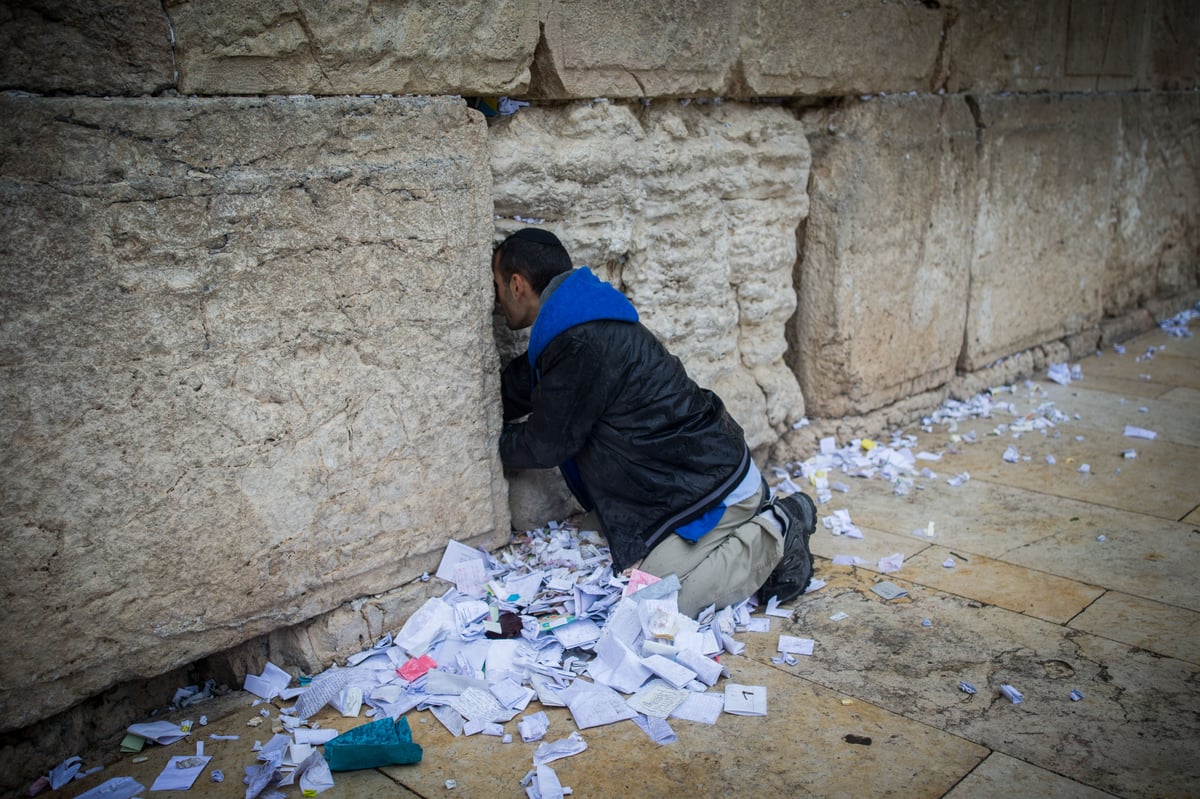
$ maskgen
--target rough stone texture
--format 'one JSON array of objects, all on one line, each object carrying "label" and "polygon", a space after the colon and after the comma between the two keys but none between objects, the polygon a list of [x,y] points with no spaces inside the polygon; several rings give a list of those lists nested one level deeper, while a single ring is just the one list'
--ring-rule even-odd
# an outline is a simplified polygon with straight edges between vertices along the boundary
[{"label": "rough stone texture", "polygon": [[124,95],[154,93],[175,86],[173,38],[179,61],[178,89],[199,94],[524,94],[544,98],[704,96],[826,96],[923,91],[1092,91],[1195,88],[1200,77],[1200,14],[1191,0],[1037,0],[927,3],[856,0],[836,4],[779,0],[733,4],[703,0],[666,4],[518,0],[490,3],[377,4],[356,0],[322,4],[254,3],[238,0],[199,3],[169,0],[165,5],[144,0],[103,0],[97,3],[39,0],[0,8],[0,87],[34,91]]},{"label": "rough stone texture", "polygon": [[1061,88],[1066,53],[1069,0],[1049,0],[1017,2],[1002,0],[967,0],[946,3],[947,23],[941,72],[936,82],[948,92],[1041,91]]},{"label": "rough stone texture", "polygon": [[1120,0],[1045,0],[953,2],[945,3],[946,33],[943,57],[935,84],[951,92],[1050,91],[1126,91],[1138,89],[1186,89],[1196,87],[1200,64],[1200,14],[1190,0],[1143,0],[1137,3]]},{"label": "rough stone texture", "polygon": [[[120,741],[126,728],[171,705],[176,692],[182,685],[199,685],[210,679],[215,680],[217,697],[191,709],[175,711],[175,719],[207,714],[215,726],[208,729],[219,732],[218,715],[237,712],[239,729],[244,723],[244,717],[258,712],[250,709],[247,695],[238,690],[247,674],[260,674],[268,660],[292,674],[312,674],[326,669],[330,663],[362,650],[387,633],[395,633],[415,609],[432,596],[444,593],[447,584],[437,580],[423,582],[418,579],[382,594],[356,599],[293,627],[277,629],[189,665],[148,679],[124,682],[28,728],[0,735],[0,787],[12,793],[25,788],[36,776],[73,753],[83,755],[88,769],[98,760],[88,749],[98,747],[110,777],[129,768],[128,759],[118,765],[113,741]],[[431,571],[442,554],[434,554],[428,567]]]},{"label": "rough stone texture", "polygon": [[1099,322],[1104,274],[1099,266],[1107,260],[1115,176],[1113,165],[1119,153],[1120,99],[1112,95],[1041,95],[980,98],[976,106],[981,135],[979,205],[970,260],[971,276],[965,343],[960,366],[970,372],[1003,356],[1074,333]]},{"label": "rough stone texture", "polygon": [[[685,364],[695,380],[719,393],[746,432],[751,447],[768,446],[786,426],[803,415],[803,402],[795,378],[781,360],[785,350],[784,325],[796,306],[791,274],[796,257],[795,230],[807,213],[808,146],[799,123],[783,108],[768,106],[656,103],[646,107],[597,102],[557,108],[529,108],[490,129],[496,213],[503,217],[539,218],[563,240],[577,265],[588,265],[627,294],[640,311],[643,320]],[[505,221],[506,229],[522,227],[520,222]]]},{"label": "rough stone texture", "polygon": [[833,3],[766,0],[745,5],[741,44],[742,71],[751,93],[763,96],[819,95],[830,96],[885,92],[928,91],[936,66],[943,29],[945,11],[922,2],[882,2],[871,0]]},{"label": "rough stone texture", "polygon": [[1200,10],[1192,0],[1152,0],[1148,3],[1149,9],[1150,52],[1149,57],[1148,74],[1139,87],[1161,90],[1194,89],[1200,85]]},{"label": "rough stone texture", "polygon": [[965,326],[969,250],[975,198],[975,125],[964,100],[924,95],[851,102],[805,116],[814,154],[810,195],[811,209],[804,235],[802,262],[797,266],[800,308],[789,329],[789,358],[799,377],[809,413],[820,417],[862,414],[906,396],[942,385],[953,376]]},{"label": "rough stone texture", "polygon": [[97,3],[74,0],[28,0],[0,5],[0,88],[49,93],[137,95],[155,93],[175,84],[170,27],[161,3],[148,0],[107,0]]},{"label": "rough stone texture", "polygon": [[562,520],[582,511],[557,469],[544,470],[526,470],[506,472],[512,529],[520,531],[543,527],[551,520]]},{"label": "rough stone texture", "polygon": [[1105,314],[1116,315],[1157,297],[1176,295],[1200,284],[1200,233],[1195,215],[1200,205],[1200,94],[1190,93],[1125,94],[1121,99],[1121,148],[1115,171],[1113,237],[1105,269],[1103,302]]},{"label": "rough stone texture", "polygon": [[665,4],[625,0],[614,2],[574,2],[570,0],[551,0],[545,4],[543,27],[544,46],[539,50],[532,94],[539,97],[634,97],[714,95],[726,93],[729,70],[738,57],[739,5],[715,0],[694,0]]},{"label": "rough stone texture", "polygon": [[537,0],[503,0],[496,2],[375,3],[368,0],[340,0],[323,3],[296,3],[285,0],[229,0],[201,3],[167,0],[166,6],[176,33],[180,92],[212,94],[308,94],[325,95],[372,93],[413,94],[504,94],[525,92],[530,78],[529,68],[538,38]]},{"label": "rough stone texture", "polygon": [[708,95],[757,96],[829,95],[926,89],[937,58],[942,27],[942,14],[919,3],[882,3],[866,0],[837,4],[781,0],[736,4],[707,0],[662,4],[623,0],[617,3],[555,1],[544,12],[544,46],[539,52],[532,94],[541,97],[636,97]]},{"label": "rough stone texture", "polygon": [[383,591],[417,575],[447,539],[507,533],[507,506],[495,445],[500,423],[487,258],[491,230],[484,123],[458,100],[57,100],[0,98],[0,147],[0,427],[0,533],[10,560],[0,585],[11,618],[0,654],[0,729],[16,728],[124,679],[157,674],[268,631],[299,623],[352,598]]},{"label": "rough stone texture", "polygon": [[1062,89],[1077,91],[1104,91],[1129,90],[1136,87],[1139,74],[1144,69],[1146,49],[1147,4],[1118,0],[1069,0],[1066,32],[1066,44]]}]

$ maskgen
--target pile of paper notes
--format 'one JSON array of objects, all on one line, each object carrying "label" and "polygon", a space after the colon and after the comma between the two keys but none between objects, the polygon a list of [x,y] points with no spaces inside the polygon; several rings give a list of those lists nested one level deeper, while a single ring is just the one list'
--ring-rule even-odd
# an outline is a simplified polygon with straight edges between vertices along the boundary
[{"label": "pile of paper notes", "polygon": [[[715,657],[724,652],[740,653],[745,646],[732,636],[750,626],[754,599],[720,610],[710,607],[695,620],[677,612],[678,582],[674,576],[662,579],[634,570],[629,577],[614,575],[608,550],[599,534],[552,522],[548,527],[524,533],[495,555],[451,541],[436,574],[449,588],[419,607],[398,632],[316,676],[303,688],[289,688],[290,676],[270,663],[262,675],[248,675],[244,688],[266,699],[296,700],[279,718],[286,730],[306,734],[305,721],[329,704],[348,716],[395,717],[415,709],[427,710],[455,736],[481,734],[508,737],[503,724],[523,714],[535,697],[545,706],[567,707],[579,730],[630,720],[661,744],[676,739],[667,719],[678,718],[714,724],[722,712],[766,714],[765,688],[738,685],[732,705],[729,688],[715,688],[728,673]],[[549,787],[555,779],[549,761],[587,748],[576,732],[574,738],[552,743],[535,761],[526,783]],[[522,717],[515,727],[525,742],[538,741],[545,732],[544,713],[534,712]],[[280,735],[263,749],[290,751],[300,738]],[[302,762],[301,751],[290,762]]]}]

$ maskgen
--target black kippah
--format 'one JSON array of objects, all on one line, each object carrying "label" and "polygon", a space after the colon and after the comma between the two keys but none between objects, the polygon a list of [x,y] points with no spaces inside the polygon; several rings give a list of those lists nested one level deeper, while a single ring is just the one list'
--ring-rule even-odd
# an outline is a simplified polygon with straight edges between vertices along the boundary
[{"label": "black kippah", "polygon": [[553,233],[539,228],[524,228],[512,234],[510,238],[520,239],[544,245],[555,246],[561,246],[561,243]]}]

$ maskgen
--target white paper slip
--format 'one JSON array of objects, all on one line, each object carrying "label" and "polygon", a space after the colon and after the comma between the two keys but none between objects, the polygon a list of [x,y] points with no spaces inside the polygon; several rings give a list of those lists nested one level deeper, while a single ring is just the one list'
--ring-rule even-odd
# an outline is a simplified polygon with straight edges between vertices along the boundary
[{"label": "white paper slip", "polygon": [[684,701],[691,692],[686,689],[675,689],[658,678],[649,682],[627,701],[628,705],[637,712],[644,715],[663,719],[667,718],[675,708]]},{"label": "white paper slip", "polygon": [[712,725],[717,723],[719,717],[724,708],[724,694],[715,692],[707,692],[703,693],[689,692],[689,694],[680,705],[673,710],[670,717]]},{"label": "white paper slip", "polygon": [[131,725],[127,728],[128,732],[162,745],[170,744],[182,739],[186,735],[181,729],[179,725],[164,721],[141,723]]},{"label": "white paper slip", "polygon": [[455,564],[453,568],[453,580],[458,591],[466,596],[476,598],[483,597],[485,593],[485,586],[488,580],[488,575],[483,559],[467,558]]},{"label": "white paper slip", "polygon": [[317,729],[297,728],[292,732],[294,740],[298,744],[322,745],[335,738],[339,734],[337,730],[333,729]]},{"label": "white paper slip", "polygon": [[150,791],[189,790],[197,777],[212,758],[207,756],[199,757],[193,756],[176,756],[171,758],[151,787]]},{"label": "white paper slip", "polygon": [[778,651],[782,653],[802,655],[813,655],[815,640],[785,635],[780,635],[778,646]]},{"label": "white paper slip", "polygon": [[[746,627],[747,632],[770,632],[770,619],[763,617],[755,617],[750,620]],[[791,611],[787,611],[790,617]]]},{"label": "white paper slip", "polygon": [[1131,425],[1126,425],[1124,431],[1124,436],[1152,440],[1156,438],[1157,432]]},{"label": "white paper slip", "polygon": [[680,650],[676,657],[679,663],[694,672],[699,680],[709,686],[714,686],[724,672],[724,667],[717,661],[694,650]]},{"label": "white paper slip", "polygon": [[510,678],[506,678],[489,686],[491,692],[505,707],[522,711],[535,694],[533,690],[517,684]]},{"label": "white paper slip", "polygon": [[540,741],[548,730],[549,719],[545,712],[539,711],[523,718],[518,721],[518,730],[524,743],[529,743]]},{"label": "white paper slip", "polygon": [[437,577],[451,583],[455,583],[455,568],[458,563],[468,560],[476,560],[483,562],[485,557],[482,552],[452,539],[447,544],[443,557],[436,573]]},{"label": "white paper slip", "polygon": [[677,736],[665,718],[642,715],[633,717],[633,721],[659,746],[673,743],[677,740]]},{"label": "white paper slip", "polygon": [[552,630],[552,634],[563,646],[565,650],[593,644],[598,640],[601,631],[598,625],[590,619],[580,619]]},{"label": "white paper slip", "polygon": [[765,686],[750,686],[728,682],[725,687],[724,700],[724,711],[731,714],[753,716],[765,716],[767,712],[767,690]]},{"label": "white paper slip", "polygon": [[458,697],[452,697],[449,703],[454,709],[465,718],[492,722],[503,721],[512,717],[513,711],[501,705],[491,692],[470,686]]},{"label": "white paper slip", "polygon": [[643,659],[643,664],[657,675],[661,677],[674,688],[681,688],[697,676],[695,672],[679,663],[668,659],[660,655],[651,655],[650,657]]},{"label": "white paper slip", "polygon": [[533,757],[535,766],[539,766],[556,760],[575,755],[587,750],[588,746],[579,732],[572,732],[568,737],[552,742],[542,742],[535,751]]},{"label": "white paper slip", "polygon": [[871,587],[871,591],[882,597],[886,600],[890,600],[905,596],[907,594],[906,590],[889,581],[881,581]]},{"label": "white paper slip", "polygon": [[283,690],[287,688],[291,681],[291,676],[275,664],[268,662],[261,675],[254,675],[246,674],[243,689],[264,699],[270,700],[279,694]]},{"label": "white paper slip", "polygon": [[581,729],[609,724],[632,718],[636,714],[616,691],[606,686],[589,683],[577,678],[570,686],[560,692],[560,697],[567,705],[577,726]]},{"label": "white paper slip", "polygon": [[773,596],[768,599],[767,605],[764,611],[765,615],[770,616],[774,616],[784,618],[791,618],[794,611],[790,609],[784,609],[779,607],[780,604],[777,596]]},{"label": "white paper slip", "polygon": [[880,559],[878,563],[878,570],[882,573],[888,573],[897,571],[902,567],[904,558],[903,553],[894,553],[891,555]]}]

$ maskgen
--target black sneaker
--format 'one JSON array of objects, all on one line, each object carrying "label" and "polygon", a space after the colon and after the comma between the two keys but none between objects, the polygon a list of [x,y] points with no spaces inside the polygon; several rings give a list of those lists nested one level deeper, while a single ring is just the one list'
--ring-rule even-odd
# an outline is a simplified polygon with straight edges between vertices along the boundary
[{"label": "black sneaker", "polygon": [[758,600],[764,604],[774,595],[782,605],[804,594],[813,575],[813,562],[808,541],[815,530],[817,513],[812,499],[802,492],[780,498],[772,498],[767,506],[780,522],[784,537],[784,553],[779,563],[758,592]]}]

